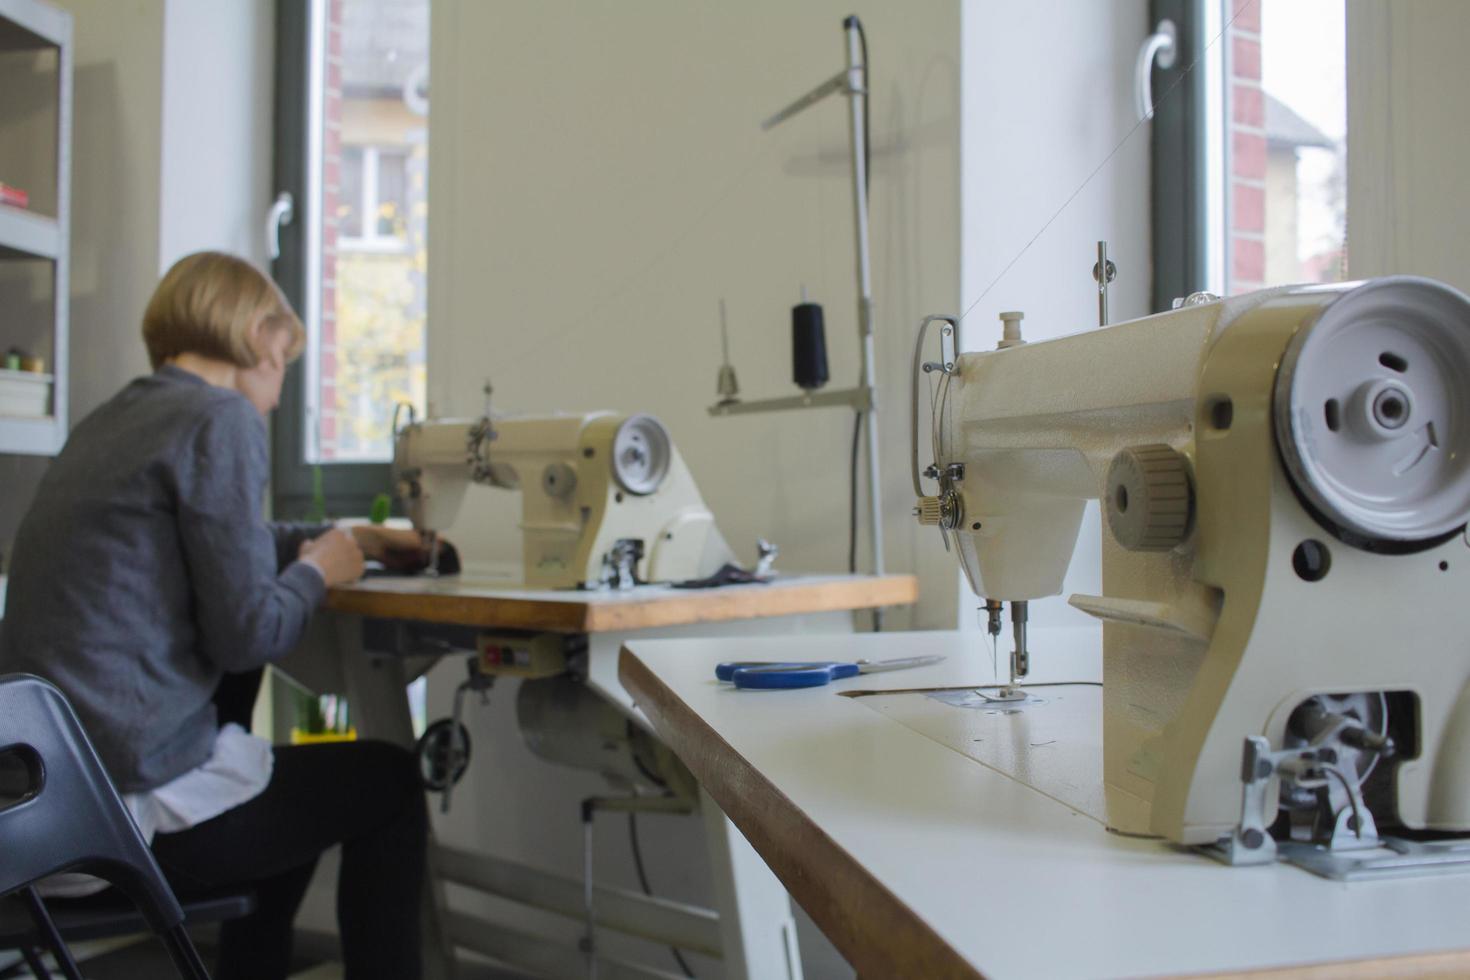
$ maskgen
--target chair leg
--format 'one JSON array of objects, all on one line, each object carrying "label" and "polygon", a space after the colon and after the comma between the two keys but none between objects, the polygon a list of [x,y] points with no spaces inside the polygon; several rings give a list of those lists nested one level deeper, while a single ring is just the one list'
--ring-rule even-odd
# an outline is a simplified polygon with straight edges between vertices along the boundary
[{"label": "chair leg", "polygon": [[35,980],[51,980],[51,974],[45,966],[41,957],[35,948],[27,946],[21,949],[21,955],[29,968]]},{"label": "chair leg", "polygon": [[80,970],[34,887],[28,886],[22,890],[31,918],[55,956],[59,967],[66,980],[83,980]]},{"label": "chair leg", "polygon": [[176,968],[185,980],[210,980],[209,975],[184,925],[181,924],[172,928],[162,937],[174,962]]}]

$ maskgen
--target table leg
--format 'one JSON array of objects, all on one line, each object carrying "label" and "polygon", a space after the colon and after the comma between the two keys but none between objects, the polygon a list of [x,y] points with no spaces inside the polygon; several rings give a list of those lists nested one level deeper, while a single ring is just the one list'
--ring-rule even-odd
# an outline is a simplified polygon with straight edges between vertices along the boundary
[{"label": "table leg", "polygon": [[[407,681],[402,658],[370,655],[364,650],[362,617],[334,613],[332,617],[333,635],[355,727],[361,737],[379,739],[414,749],[415,742],[406,694]],[[433,864],[437,850],[431,829],[429,844],[429,863],[422,912],[422,931],[424,947],[424,980],[452,980],[455,974],[454,955],[444,926],[445,890]]]},{"label": "table leg", "polygon": [[763,980],[771,978],[802,980],[802,969],[795,925],[787,892],[773,873],[710,796],[701,789],[701,807],[711,861],[716,903],[720,917],[725,976],[731,980]]}]

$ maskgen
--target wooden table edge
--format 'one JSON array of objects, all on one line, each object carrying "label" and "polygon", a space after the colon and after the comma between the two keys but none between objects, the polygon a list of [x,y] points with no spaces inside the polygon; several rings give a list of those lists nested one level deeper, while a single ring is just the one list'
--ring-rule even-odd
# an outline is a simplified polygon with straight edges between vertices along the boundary
[{"label": "wooden table edge", "polygon": [[797,580],[771,588],[756,585],[723,587],[716,590],[692,590],[672,595],[666,592],[641,600],[611,603],[592,602],[572,591],[563,599],[379,591],[351,587],[331,589],[325,607],[336,613],[486,628],[521,629],[571,633],[602,633],[684,625],[906,605],[917,600],[917,578],[909,574],[836,579],[824,578],[808,582]]},{"label": "wooden table edge", "polygon": [[665,595],[631,603],[590,604],[587,608],[588,632],[605,632],[831,612],[912,604],[917,598],[917,579],[912,574],[805,582],[797,581],[772,587],[753,585],[706,590],[689,590],[677,596]]},{"label": "wooden table edge", "polygon": [[1463,949],[1354,960],[1338,960],[1233,972],[1188,974],[1189,980],[1216,980],[1220,978],[1241,978],[1245,980],[1355,980],[1458,980],[1470,975],[1470,949]]},{"label": "wooden table edge", "polygon": [[522,629],[569,633],[589,632],[588,603],[573,599],[561,600],[526,599],[445,594],[382,592],[349,588],[330,589],[324,607],[332,612],[373,618],[425,622],[490,629]]},{"label": "wooden table edge", "polygon": [[862,977],[978,978],[983,976],[881,883],[867,874],[858,863],[669,689],[626,645],[619,654],[619,680],[653,724],[658,735],[673,750],[761,856],[791,894]]},{"label": "wooden table edge", "polygon": [[[739,829],[793,896],[844,956],[860,977],[978,978],[984,975],[820,828],[801,809],[743,757],[624,644],[619,653],[618,678],[659,734]],[[1442,980],[1470,976],[1470,948],[1353,960],[1334,960],[1232,971],[1190,971],[1156,976],[1214,980],[1231,977],[1259,980]],[[881,928],[863,928],[866,923],[882,923]]]}]

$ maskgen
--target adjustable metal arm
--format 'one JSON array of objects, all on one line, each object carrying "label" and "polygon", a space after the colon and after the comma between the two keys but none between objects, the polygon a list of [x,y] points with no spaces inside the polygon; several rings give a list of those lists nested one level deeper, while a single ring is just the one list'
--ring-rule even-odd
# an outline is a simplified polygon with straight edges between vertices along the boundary
[{"label": "adjustable metal arm", "polygon": [[829,95],[839,92],[847,92],[854,95],[860,92],[860,88],[856,87],[851,73],[853,69],[849,67],[830,78],[762,122],[761,129],[766,131],[797,114]]},{"label": "adjustable metal arm", "polygon": [[844,21],[847,50],[847,67],[761,123],[765,131],[796,115],[830,95],[840,93],[848,96],[851,141],[859,343],[861,347],[861,379],[855,388],[837,392],[813,393],[752,401],[736,401],[726,398],[708,409],[713,416],[834,406],[850,406],[866,416],[869,523],[873,573],[883,574],[884,561],[878,452],[878,420],[876,390],[875,346],[872,319],[872,293],[867,190],[869,161],[867,155],[868,135],[866,131],[867,67],[862,55],[860,27],[855,16]]}]

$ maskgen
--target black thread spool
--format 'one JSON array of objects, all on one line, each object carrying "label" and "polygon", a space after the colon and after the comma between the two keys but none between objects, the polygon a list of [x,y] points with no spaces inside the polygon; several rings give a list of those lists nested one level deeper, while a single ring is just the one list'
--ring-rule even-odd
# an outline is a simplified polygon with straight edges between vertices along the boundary
[{"label": "black thread spool", "polygon": [[823,311],[819,304],[804,301],[792,308],[793,369],[795,384],[808,391],[822,388],[829,379],[828,361],[825,340]]}]

